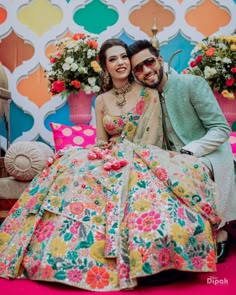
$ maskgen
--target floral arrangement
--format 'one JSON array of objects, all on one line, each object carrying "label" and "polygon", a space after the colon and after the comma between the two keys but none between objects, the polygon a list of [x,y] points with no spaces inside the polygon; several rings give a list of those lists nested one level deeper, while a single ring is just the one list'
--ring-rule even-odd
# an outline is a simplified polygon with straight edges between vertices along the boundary
[{"label": "floral arrangement", "polygon": [[236,91],[236,35],[222,36],[212,35],[212,36],[204,38],[201,43],[197,44],[191,53],[191,58],[189,63],[189,67],[182,72],[185,74],[190,73],[194,75],[199,75],[206,79],[212,90],[216,91],[220,93],[226,98],[231,99],[235,99],[234,94]]},{"label": "floral arrangement", "polygon": [[97,38],[82,34],[77,33],[70,38],[65,38],[56,42],[56,52],[51,54],[50,59],[51,69],[47,72],[46,77],[49,82],[48,87],[52,95],[62,94],[62,97],[68,96],[70,93],[77,92],[81,89],[85,91],[87,94],[100,92],[100,73],[101,69],[97,61],[98,53],[98,47]]}]

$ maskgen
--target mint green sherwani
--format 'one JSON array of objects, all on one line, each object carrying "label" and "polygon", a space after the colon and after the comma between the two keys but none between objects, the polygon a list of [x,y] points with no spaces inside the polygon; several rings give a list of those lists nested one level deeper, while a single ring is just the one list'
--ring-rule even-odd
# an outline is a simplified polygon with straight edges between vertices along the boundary
[{"label": "mint green sherwani", "polygon": [[222,216],[221,227],[228,221],[236,219],[236,189],[234,163],[232,152],[228,140],[230,133],[230,128],[213,94],[211,89],[203,78],[197,76],[169,73],[167,83],[164,85],[162,95],[164,98],[166,110],[168,115],[167,122],[171,128],[168,127],[169,135],[177,151],[182,148],[193,152],[196,157],[205,159],[206,163],[210,161],[211,168],[214,175],[214,179],[218,189],[218,194],[216,198],[216,203],[219,212]]}]

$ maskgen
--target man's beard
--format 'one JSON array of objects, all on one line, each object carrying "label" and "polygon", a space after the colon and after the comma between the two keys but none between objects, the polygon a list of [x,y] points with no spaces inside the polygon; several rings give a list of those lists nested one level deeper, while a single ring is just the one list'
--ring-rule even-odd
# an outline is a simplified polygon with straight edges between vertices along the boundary
[{"label": "man's beard", "polygon": [[162,81],[164,73],[164,69],[162,65],[159,70],[159,77],[158,81],[151,84],[148,84],[143,82],[142,84],[151,88],[157,88],[160,84]]}]

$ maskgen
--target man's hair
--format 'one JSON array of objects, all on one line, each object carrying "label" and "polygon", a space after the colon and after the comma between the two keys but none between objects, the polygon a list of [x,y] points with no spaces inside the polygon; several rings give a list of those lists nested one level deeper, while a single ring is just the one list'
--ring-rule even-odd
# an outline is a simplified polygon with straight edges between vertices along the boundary
[{"label": "man's hair", "polygon": [[128,46],[128,50],[127,51],[129,58],[143,50],[147,49],[151,52],[150,53],[157,57],[159,57],[159,53],[160,53],[159,49],[155,48],[148,40],[138,40]]}]

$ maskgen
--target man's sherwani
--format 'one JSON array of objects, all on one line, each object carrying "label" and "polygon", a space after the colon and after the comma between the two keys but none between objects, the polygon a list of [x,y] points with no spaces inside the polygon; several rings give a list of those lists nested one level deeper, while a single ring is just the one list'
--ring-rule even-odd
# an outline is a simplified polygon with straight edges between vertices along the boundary
[{"label": "man's sherwani", "polygon": [[219,194],[216,198],[216,204],[221,215],[223,216],[222,225],[226,222],[236,219],[236,186],[233,155],[228,140],[230,133],[230,127],[225,118],[215,98],[211,89],[206,81],[201,77],[190,75],[177,74],[173,73],[168,75],[168,82],[164,85],[162,94],[165,100],[167,111],[172,127],[179,138],[183,143],[183,148],[193,152],[196,157],[206,157],[211,163],[213,169],[214,179],[217,185]]}]

